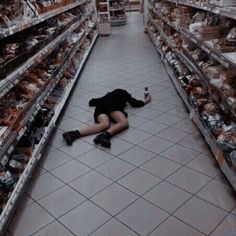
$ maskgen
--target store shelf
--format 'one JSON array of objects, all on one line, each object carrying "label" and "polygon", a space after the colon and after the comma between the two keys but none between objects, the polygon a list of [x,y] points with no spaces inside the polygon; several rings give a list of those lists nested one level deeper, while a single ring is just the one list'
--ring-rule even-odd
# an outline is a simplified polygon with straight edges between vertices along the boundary
[{"label": "store shelf", "polygon": [[[107,0],[101,0],[102,2],[98,2],[97,0],[97,7],[98,15],[100,16],[105,15],[105,17],[99,17],[98,21],[98,25],[99,33],[101,36],[106,36],[110,35],[111,31],[110,18],[110,8],[109,1]],[[102,8],[101,8],[100,4],[102,3],[104,5],[108,6],[107,7],[106,9]]]},{"label": "store shelf", "polygon": [[39,14],[41,15],[34,17],[36,18],[29,18],[29,19],[17,22],[14,23],[16,24],[8,28],[4,28],[0,30],[0,39],[6,37],[7,37],[21,31],[31,27],[45,21],[46,20],[74,8],[87,2],[88,2],[87,0],[83,0],[76,3],[70,4],[70,5],[59,8],[44,14]]},{"label": "store shelf", "polygon": [[79,25],[83,23],[87,18],[87,16],[85,17],[71,25],[66,31],[59,36],[33,56],[30,58],[13,72],[0,82],[0,97],[4,96],[4,95],[22,79],[23,79],[24,75],[37,64],[41,62],[45,58],[63,41],[67,38],[68,34],[69,34],[79,27]]},{"label": "store shelf", "polygon": [[17,205],[17,203],[23,192],[32,174],[34,169],[41,157],[41,154],[46,145],[47,141],[51,135],[53,130],[56,125],[56,122],[59,117],[62,110],[68,98],[73,87],[76,82],[81,71],[93,47],[98,35],[97,32],[90,46],[84,55],[83,59],[79,66],[72,82],[68,84],[67,88],[65,90],[62,98],[55,108],[55,112],[53,117],[50,122],[41,139],[39,144],[35,148],[33,152],[32,156],[20,178],[17,183],[0,217],[0,234],[2,235],[6,226],[9,222],[10,218],[14,211]]},{"label": "store shelf", "polygon": [[236,67],[236,61],[230,60],[229,56],[228,58],[227,55],[229,53],[221,53],[216,50],[206,41],[204,41],[194,35],[187,30],[180,27],[179,28],[179,32],[180,32],[191,41],[197,45],[211,57],[213,58],[228,69],[233,68],[235,69]]},{"label": "store shelf", "polygon": [[[126,2],[123,0],[113,0],[115,1],[110,1],[110,19],[111,25],[112,27],[121,26],[126,24],[126,13],[125,6]],[[121,17],[123,18],[120,18]]]},{"label": "store shelf", "polygon": [[124,8],[120,7],[121,8],[114,8],[110,7],[110,11],[124,11]]},{"label": "store shelf", "polygon": [[108,15],[110,13],[108,12],[100,12],[97,14],[102,15],[106,15],[104,14]]},{"label": "store shelf", "polygon": [[138,11],[140,10],[140,6],[141,2],[138,0],[129,0],[127,3],[126,10],[127,12]]},{"label": "store shelf", "polygon": [[[209,82],[211,78],[208,77],[202,70],[199,66],[183,48],[182,50],[183,52],[176,50],[175,46],[169,39],[165,34],[160,26],[154,22],[152,22],[158,29],[162,36],[175,52],[175,53],[185,64],[190,70],[190,71],[194,71],[197,74],[200,81],[205,88],[207,88],[211,87],[213,92],[210,92],[213,98],[213,101],[215,98],[214,93],[216,92],[220,101],[216,100],[216,101],[224,111],[226,110],[231,113],[236,117],[236,104],[230,102],[226,96],[217,88],[212,86]],[[160,15],[156,13],[163,21],[169,25],[174,29],[180,33],[183,33],[183,30],[181,30],[181,27],[175,27],[172,23],[167,21],[160,16]],[[203,43],[199,42],[198,46],[205,50],[204,51],[209,52],[208,55],[210,55],[210,50],[205,47]],[[190,38],[192,39],[190,40],[195,42],[194,38]]]},{"label": "store shelf", "polygon": [[[176,48],[174,43],[170,41],[169,37],[165,35],[165,34],[160,26],[153,21],[151,21],[153,25],[155,25],[157,28],[160,34],[165,40],[179,58],[191,72],[194,72],[197,76],[203,87],[212,95],[212,99],[220,106],[223,111],[227,111],[228,113],[232,113],[236,118],[236,105],[229,102],[228,98],[217,88],[212,86],[210,83],[210,79],[201,69],[194,61],[188,53],[183,49],[181,51],[177,49]],[[220,100],[216,99],[214,94],[215,92]],[[213,88],[211,90],[207,89],[209,88]]]},{"label": "store shelf", "polygon": [[[204,87],[212,87],[212,86],[209,82],[210,79],[201,69],[191,58],[191,56],[187,56],[184,54],[188,54],[185,50],[185,53],[176,50],[176,54],[181,57],[181,58],[185,63],[187,66],[191,71],[195,71],[199,77],[200,77]],[[196,44],[210,56],[211,56],[216,59],[218,57],[214,56],[214,52],[211,52],[209,48],[206,47],[202,41],[197,41],[196,37],[193,37],[190,35],[185,34],[186,30],[181,28],[182,27],[176,27],[173,23],[169,22],[162,18],[159,14],[155,12],[160,19],[161,19],[175,30],[187,37],[193,42]],[[226,96],[223,95],[218,89],[214,87],[214,88],[218,93],[219,98],[220,97],[222,102],[221,106],[222,108],[224,107],[236,117],[236,115],[235,104],[230,104]],[[155,26],[156,25],[163,35],[168,43],[174,48],[174,45],[170,42],[169,38],[165,35],[160,26],[159,26],[154,22]],[[219,56],[217,60],[227,68],[230,65],[221,58]]]},{"label": "store shelf", "polygon": [[28,122],[32,122],[32,121],[40,109],[45,100],[47,99],[50,94],[57,84],[68,65],[70,61],[73,57],[76,51],[76,50],[83,42],[84,35],[86,36],[88,34],[84,34],[78,41],[77,42],[70,52],[64,59],[56,76],[52,75],[54,77],[53,80],[49,80],[49,83],[47,84],[42,88],[31,102],[31,103],[27,105],[22,113],[24,113],[24,115],[21,120],[20,125],[20,129],[12,132],[9,128],[9,133],[4,137],[0,137],[3,139],[3,143],[1,144],[0,153],[0,159],[5,157],[4,156],[8,156],[10,155],[17,143],[24,134],[25,133]]},{"label": "store shelf", "polygon": [[236,60],[233,60],[231,56],[229,55],[232,53],[221,53],[214,49],[211,43],[210,45],[208,41],[204,41],[199,38],[195,35],[191,33],[186,29],[185,29],[180,26],[175,26],[173,23],[166,20],[159,14],[157,13],[155,8],[151,5],[150,5],[152,9],[153,12],[166,23],[176,30],[182,34],[192,42],[202,49],[204,51],[211,57],[213,58],[228,69],[233,68],[231,69],[236,69]]},{"label": "store shelf", "polygon": [[236,19],[236,7],[220,7],[215,5],[209,4],[205,2],[200,2],[188,0],[189,1],[181,0],[168,0],[166,1],[171,2],[177,4],[188,6],[199,9],[207,11],[224,16],[232,19]]},{"label": "store shelf", "polygon": [[177,80],[172,68],[171,67],[168,63],[163,54],[156,44],[151,32],[148,29],[148,32],[149,36],[155,47],[158,53],[160,53],[162,61],[165,66],[166,70],[169,75],[179,94],[182,99],[187,107],[189,111],[189,118],[193,121],[200,131],[206,142],[210,148],[219,166],[226,177],[234,189],[236,190],[236,173],[234,169],[230,167],[230,166],[226,161],[224,157],[224,155],[221,149],[218,145],[217,142],[214,137],[208,129],[209,128],[205,127],[201,121],[199,113],[193,108],[191,106],[188,101],[186,92],[185,91]]}]

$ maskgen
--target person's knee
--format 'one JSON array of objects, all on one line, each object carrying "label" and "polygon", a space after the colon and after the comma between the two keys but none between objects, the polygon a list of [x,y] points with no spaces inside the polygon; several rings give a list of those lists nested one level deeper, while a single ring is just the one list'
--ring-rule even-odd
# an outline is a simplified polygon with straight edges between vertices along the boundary
[{"label": "person's knee", "polygon": [[122,125],[123,129],[128,129],[129,127],[129,125],[128,120],[126,120],[122,122]]},{"label": "person's knee", "polygon": [[109,128],[110,126],[109,122],[104,122],[100,124],[103,129],[105,130]]}]

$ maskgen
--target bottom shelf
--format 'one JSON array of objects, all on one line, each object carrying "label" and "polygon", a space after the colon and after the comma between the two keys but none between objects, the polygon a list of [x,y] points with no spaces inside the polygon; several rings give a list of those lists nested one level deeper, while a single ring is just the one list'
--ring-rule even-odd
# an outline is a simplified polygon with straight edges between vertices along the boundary
[{"label": "bottom shelf", "polygon": [[175,86],[177,91],[181,97],[187,107],[189,111],[189,117],[194,123],[198,128],[212,152],[217,162],[223,173],[226,177],[230,183],[234,190],[236,190],[236,172],[234,168],[229,165],[225,159],[224,154],[222,150],[218,145],[216,140],[212,134],[204,125],[201,121],[199,113],[194,109],[191,106],[188,101],[186,92],[185,91],[181,85],[177,80],[172,68],[171,67],[168,63],[164,55],[160,49],[156,44],[151,32],[148,29],[148,33],[151,40],[154,45],[155,48],[160,55],[163,63],[165,66],[166,70]]},{"label": "bottom shelf", "polygon": [[5,207],[1,214],[0,219],[0,235],[3,235],[5,229],[10,220],[13,213],[16,208],[18,201],[23,193],[30,178],[37,164],[41,157],[41,154],[45,147],[56,125],[56,121],[57,121],[66,102],[69,96],[72,89],[77,81],[78,77],[95,43],[99,33],[96,33],[90,45],[85,53],[81,62],[76,72],[72,81],[68,83],[66,88],[59,102],[54,109],[54,114],[48,125],[45,129],[44,133],[39,143],[35,147],[30,159],[26,167],[20,177]]}]

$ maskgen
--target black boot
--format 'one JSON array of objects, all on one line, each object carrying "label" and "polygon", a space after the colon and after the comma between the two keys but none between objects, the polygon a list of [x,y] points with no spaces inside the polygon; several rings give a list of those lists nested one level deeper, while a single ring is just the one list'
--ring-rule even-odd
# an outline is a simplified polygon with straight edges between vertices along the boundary
[{"label": "black boot", "polygon": [[63,137],[68,145],[72,145],[72,143],[77,139],[81,137],[79,136],[81,136],[79,131],[77,130],[73,131],[70,131],[62,134]]},{"label": "black boot", "polygon": [[111,136],[112,135],[108,132],[104,132],[104,133],[97,135],[94,140],[93,140],[95,144],[101,144],[101,146],[108,148],[110,148],[111,144],[110,142]]}]

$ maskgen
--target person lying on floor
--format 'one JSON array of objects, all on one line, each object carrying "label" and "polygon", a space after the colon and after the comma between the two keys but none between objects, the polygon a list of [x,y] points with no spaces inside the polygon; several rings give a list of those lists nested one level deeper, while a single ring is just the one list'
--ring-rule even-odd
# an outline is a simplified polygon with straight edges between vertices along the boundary
[{"label": "person lying on floor", "polygon": [[[144,101],[133,98],[126,90],[120,89],[116,89],[113,91],[108,93],[104,96],[99,98],[92,98],[89,102],[89,106],[96,106],[94,114],[95,124],[84,128],[79,130],[71,131],[63,133],[63,137],[68,145],[72,145],[73,142],[81,137],[85,136],[99,133],[103,131],[104,132],[96,136],[94,140],[93,140],[95,144],[100,144],[101,146],[109,148],[111,145],[110,141],[111,137],[120,132],[128,128],[129,126],[127,116],[128,118],[128,114],[124,111],[127,102],[133,107],[142,107],[151,101],[151,97],[149,94],[144,100]],[[115,123],[114,126],[109,127],[111,121]]]}]

